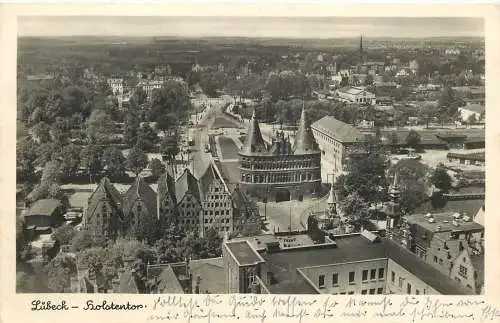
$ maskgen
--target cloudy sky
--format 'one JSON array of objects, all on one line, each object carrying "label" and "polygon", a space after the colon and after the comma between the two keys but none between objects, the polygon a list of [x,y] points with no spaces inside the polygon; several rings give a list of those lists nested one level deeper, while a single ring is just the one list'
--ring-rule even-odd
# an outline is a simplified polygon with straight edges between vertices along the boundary
[{"label": "cloudy sky", "polygon": [[142,17],[76,16],[70,17],[66,16],[50,17],[25,16],[18,19],[18,31],[20,36],[57,36],[88,35],[117,36],[179,36],[192,37],[225,36],[260,37],[306,38],[333,38],[356,37],[362,34],[366,37],[415,37],[419,38],[449,36],[484,36],[484,23],[482,18],[373,18],[323,17],[318,18],[240,17]]}]

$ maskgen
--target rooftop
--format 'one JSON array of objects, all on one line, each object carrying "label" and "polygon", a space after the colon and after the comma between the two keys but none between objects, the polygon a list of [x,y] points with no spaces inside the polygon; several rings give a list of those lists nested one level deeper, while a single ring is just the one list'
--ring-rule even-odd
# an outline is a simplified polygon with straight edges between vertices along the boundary
[{"label": "rooftop", "polygon": [[436,269],[423,261],[415,254],[408,251],[395,242],[385,238],[383,242],[386,252],[386,256],[390,259],[403,267],[411,273],[419,278],[440,293],[446,295],[458,295],[471,294],[470,290],[467,290],[456,283],[449,277],[444,275]]},{"label": "rooftop", "polygon": [[343,143],[363,142],[365,139],[365,137],[358,129],[351,125],[338,120],[331,116],[326,116],[312,124],[312,128],[324,133]]},{"label": "rooftop", "polygon": [[31,207],[26,216],[41,215],[53,215],[55,211],[60,205],[60,201],[55,199],[43,199],[36,201]]},{"label": "rooftop", "polygon": [[450,158],[457,158],[473,160],[481,161],[485,161],[485,152],[483,151],[484,152],[465,153],[453,153],[451,152],[447,154],[447,157]]},{"label": "rooftop", "polygon": [[463,109],[479,113],[481,113],[485,111],[485,105],[479,104],[468,104],[468,105],[460,107],[459,108],[459,109]]},{"label": "rooftop", "polygon": [[405,216],[406,221],[410,224],[414,224],[419,226],[432,233],[441,232],[456,232],[477,231],[484,230],[484,226],[472,221],[472,217],[470,215],[468,221],[465,220],[461,214],[454,212],[444,212],[442,213],[414,214]]},{"label": "rooftop", "polygon": [[317,293],[301,275],[297,273],[296,269],[314,266],[328,265],[332,264],[385,258],[385,253],[383,245],[379,243],[373,243],[363,236],[358,234],[340,237],[332,244],[324,244],[285,249],[276,252],[264,253],[263,256],[270,271],[272,272],[276,282],[267,286],[271,293],[288,293],[292,294]]},{"label": "rooftop", "polygon": [[253,249],[249,243],[245,240],[246,241],[226,242],[225,246],[235,260],[240,266],[244,266],[253,265],[264,261],[262,257]]},{"label": "rooftop", "polygon": [[200,293],[208,292],[212,294],[220,294],[225,293],[225,275],[224,271],[223,258],[219,256],[219,258],[204,259],[196,260],[191,260],[189,265],[193,279],[194,281],[200,276]]}]

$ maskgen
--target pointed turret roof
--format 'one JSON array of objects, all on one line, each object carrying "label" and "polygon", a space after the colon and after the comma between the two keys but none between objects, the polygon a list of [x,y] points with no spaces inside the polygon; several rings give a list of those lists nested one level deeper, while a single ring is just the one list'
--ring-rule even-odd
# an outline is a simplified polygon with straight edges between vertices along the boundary
[{"label": "pointed turret roof", "polygon": [[157,209],[157,198],[156,194],[152,188],[148,185],[142,177],[138,176],[134,182],[124,195],[123,198],[123,209],[125,214],[131,211],[133,207],[136,200],[139,199],[143,200],[147,210],[151,215],[156,215]]},{"label": "pointed turret roof", "polygon": [[263,138],[261,132],[258,121],[255,115],[255,110],[254,110],[247,133],[247,134],[242,150],[241,148],[241,153],[245,155],[249,155],[257,153],[261,153],[267,151],[267,149]]},{"label": "pointed turret roof", "polygon": [[293,149],[295,154],[301,154],[314,153],[318,152],[317,149],[317,145],[312,132],[310,124],[307,119],[305,110],[303,107],[297,133],[295,138],[294,147]]}]

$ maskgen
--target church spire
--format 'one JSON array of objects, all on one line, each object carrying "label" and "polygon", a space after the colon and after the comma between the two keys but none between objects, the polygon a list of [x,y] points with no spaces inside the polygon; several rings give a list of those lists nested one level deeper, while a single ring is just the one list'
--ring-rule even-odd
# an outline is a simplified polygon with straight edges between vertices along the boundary
[{"label": "church spire", "polygon": [[258,121],[256,117],[256,113],[254,108],[247,134],[241,153],[246,154],[250,154],[258,152],[262,152],[266,151],[266,146],[261,133]]},{"label": "church spire", "polygon": [[360,63],[363,63],[364,59],[363,42],[363,37],[364,36],[360,35],[359,53],[360,59]]},{"label": "church spire", "polygon": [[309,152],[316,152],[317,148],[317,145],[315,140],[309,123],[306,116],[305,107],[302,108],[301,116],[298,127],[298,130],[295,138],[294,145],[293,149],[295,153],[299,153],[301,154]]}]

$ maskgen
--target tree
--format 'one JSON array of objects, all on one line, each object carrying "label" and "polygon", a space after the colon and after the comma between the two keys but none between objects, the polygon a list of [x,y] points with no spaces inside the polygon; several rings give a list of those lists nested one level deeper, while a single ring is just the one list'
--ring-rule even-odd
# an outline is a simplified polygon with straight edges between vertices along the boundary
[{"label": "tree", "polygon": [[451,188],[451,184],[452,180],[450,176],[447,172],[445,168],[441,166],[438,166],[434,171],[432,175],[431,180],[435,187],[445,192],[446,192]]},{"label": "tree", "polygon": [[399,138],[396,132],[392,131],[390,135],[390,140],[391,150],[394,152],[398,146],[399,144]]},{"label": "tree", "polygon": [[27,202],[33,203],[41,199],[47,198],[49,194],[49,190],[50,186],[46,183],[42,183],[35,185],[35,186],[31,192],[27,195]]},{"label": "tree", "polygon": [[151,127],[148,123],[144,123],[139,129],[138,133],[136,146],[140,148],[140,149],[144,151],[149,152],[153,151],[154,148],[158,140],[158,138],[157,134]]},{"label": "tree", "polygon": [[50,132],[51,132],[51,136],[54,142],[60,145],[64,144],[69,140],[70,136],[70,129],[69,120],[68,118],[56,117],[56,121],[52,124]]},{"label": "tree", "polygon": [[368,210],[369,204],[356,192],[351,192],[346,198],[342,200],[341,206],[342,214],[349,219],[348,221],[356,226],[358,226],[363,219],[368,217]]},{"label": "tree", "polygon": [[128,169],[132,171],[137,175],[147,166],[148,162],[148,158],[145,152],[140,149],[139,147],[135,146],[129,151],[128,157],[127,155],[126,165]]},{"label": "tree", "polygon": [[77,269],[75,257],[68,255],[58,255],[49,262],[47,266],[47,284],[49,288],[52,292],[59,293],[66,293],[71,292],[71,279],[77,275]]},{"label": "tree", "polygon": [[58,152],[60,147],[55,143],[51,142],[48,142],[35,147],[35,153],[37,157],[35,161],[35,165],[39,167],[45,167],[46,164],[53,159],[54,155]]},{"label": "tree", "polygon": [[110,117],[104,110],[100,109],[94,109],[91,114],[87,121],[87,136],[92,143],[101,144],[109,142],[112,133],[113,125],[112,121]]},{"label": "tree", "polygon": [[152,176],[155,178],[157,178],[165,171],[165,167],[159,159],[155,158],[151,160],[150,164],[150,168],[152,172]]},{"label": "tree", "polygon": [[61,168],[61,164],[59,161],[53,160],[51,161],[50,161],[46,164],[42,174],[41,181],[43,183],[51,184],[56,183],[60,183],[60,182],[62,175]]},{"label": "tree", "polygon": [[406,145],[412,148],[417,149],[419,148],[420,143],[421,139],[419,133],[412,129],[408,134],[406,138]]},{"label": "tree", "polygon": [[140,120],[136,110],[136,106],[131,106],[126,112],[124,124],[124,138],[125,142],[129,145],[132,145],[136,143],[137,139],[138,132],[140,125]]},{"label": "tree", "polygon": [[398,176],[398,184],[401,192],[400,205],[401,209],[406,212],[411,212],[429,197],[430,183],[429,179],[430,175],[430,171],[429,167],[417,160],[408,159],[404,159],[399,161],[389,169],[388,174],[392,179],[397,172]]},{"label": "tree", "polygon": [[23,140],[17,143],[16,148],[16,163],[20,170],[23,179],[32,177],[34,174],[35,166],[35,162],[37,157],[35,144],[32,140],[26,139],[28,140]]},{"label": "tree", "polygon": [[165,137],[162,141],[160,147],[160,152],[167,157],[168,161],[172,161],[179,152],[180,151],[178,142],[178,138],[177,135],[173,134],[172,135],[166,136]]},{"label": "tree", "polygon": [[136,87],[132,95],[132,100],[137,106],[141,106],[142,105],[146,102],[147,98],[147,94],[142,87]]},{"label": "tree", "polygon": [[470,115],[467,119],[467,123],[471,125],[475,124],[477,121],[476,114],[474,113]]},{"label": "tree", "polygon": [[374,81],[374,79],[373,75],[369,74],[365,77],[364,84],[365,86],[369,86],[373,85]]},{"label": "tree", "polygon": [[63,225],[55,229],[53,233],[52,234],[52,238],[60,243],[60,245],[67,245],[71,243],[76,234],[76,232],[73,226],[68,224],[63,224]]},{"label": "tree", "polygon": [[74,176],[77,172],[81,163],[81,158],[80,154],[81,152],[81,148],[73,143],[63,147],[58,157],[61,162],[60,166],[62,175],[67,177]]},{"label": "tree", "polygon": [[160,129],[165,130],[164,125],[168,123],[166,119],[168,115],[170,119],[173,116],[177,120],[186,120],[191,110],[192,112],[192,104],[189,95],[188,88],[182,83],[175,81],[169,81],[160,89],[154,91],[152,97],[151,108],[148,113],[148,120],[158,122]]},{"label": "tree", "polygon": [[91,233],[87,230],[80,230],[82,231],[77,231],[74,237],[71,241],[71,252],[77,252],[93,247],[103,247],[106,245],[106,241],[102,238],[98,238],[91,235]]},{"label": "tree", "polygon": [[109,147],[104,150],[102,160],[102,166],[111,177],[117,178],[122,177],[125,173],[125,159],[122,152],[118,148],[114,147]]},{"label": "tree", "polygon": [[43,121],[39,121],[41,122],[37,122],[32,128],[31,131],[34,137],[36,137],[40,143],[45,143],[50,141],[50,129],[51,129],[50,125]]},{"label": "tree", "polygon": [[382,152],[381,148],[374,141],[366,147],[357,147],[353,152],[348,152],[349,158],[347,162],[349,173],[340,175],[335,185],[338,190],[340,199],[346,198],[350,194],[355,192],[368,203],[372,203],[382,201],[386,196],[387,188],[387,184],[385,176],[386,166],[386,156]]},{"label": "tree", "polygon": [[82,150],[80,155],[81,159],[81,167],[85,168],[88,172],[91,177],[98,173],[102,170],[102,164],[103,148],[100,146],[92,144],[89,144]]}]

